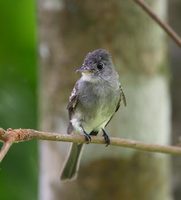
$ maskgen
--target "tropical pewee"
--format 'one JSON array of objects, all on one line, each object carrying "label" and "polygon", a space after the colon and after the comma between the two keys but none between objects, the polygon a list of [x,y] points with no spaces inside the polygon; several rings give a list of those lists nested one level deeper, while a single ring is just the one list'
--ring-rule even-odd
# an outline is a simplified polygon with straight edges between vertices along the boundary
[{"label": "tropical pewee", "polygon": [[[67,130],[68,134],[75,133],[83,134],[87,142],[91,142],[91,135],[97,135],[101,130],[106,143],[108,146],[110,142],[109,137],[105,130],[106,125],[107,125],[115,113],[119,108],[122,98],[124,103],[126,106],[126,101],[125,96],[121,87],[118,74],[115,70],[110,54],[106,50],[102,49],[98,49],[87,54],[84,60],[83,65],[76,71],[81,72],[82,76],[76,83],[71,94],[67,108],[69,115],[69,125]],[[78,170],[81,152],[83,144],[79,144],[73,143],[67,160],[63,169],[61,176],[61,180],[70,179],[74,178]]]}]

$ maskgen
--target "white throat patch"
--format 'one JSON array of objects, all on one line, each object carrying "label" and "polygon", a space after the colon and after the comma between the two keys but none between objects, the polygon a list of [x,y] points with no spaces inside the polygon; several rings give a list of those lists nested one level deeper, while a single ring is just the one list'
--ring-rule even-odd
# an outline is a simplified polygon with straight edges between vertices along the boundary
[{"label": "white throat patch", "polygon": [[82,75],[81,79],[85,81],[94,82],[95,81],[93,77],[92,79],[92,74],[90,73],[82,73]]}]

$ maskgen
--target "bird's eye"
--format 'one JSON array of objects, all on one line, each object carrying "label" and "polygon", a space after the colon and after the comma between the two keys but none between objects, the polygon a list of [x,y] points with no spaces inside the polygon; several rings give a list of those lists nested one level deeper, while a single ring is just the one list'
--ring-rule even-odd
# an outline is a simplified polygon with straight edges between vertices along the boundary
[{"label": "bird's eye", "polygon": [[97,66],[98,71],[99,70],[103,69],[103,63],[98,63]]}]

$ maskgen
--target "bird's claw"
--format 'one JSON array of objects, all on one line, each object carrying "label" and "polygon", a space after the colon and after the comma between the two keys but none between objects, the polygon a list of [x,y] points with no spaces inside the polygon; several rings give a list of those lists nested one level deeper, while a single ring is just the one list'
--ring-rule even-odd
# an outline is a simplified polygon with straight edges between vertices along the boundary
[{"label": "bird's claw", "polygon": [[106,148],[109,144],[110,146],[110,139],[108,135],[104,129],[102,129],[103,133],[103,136],[106,144]]},{"label": "bird's claw", "polygon": [[84,133],[85,139],[88,145],[91,141],[91,136],[85,132]]}]

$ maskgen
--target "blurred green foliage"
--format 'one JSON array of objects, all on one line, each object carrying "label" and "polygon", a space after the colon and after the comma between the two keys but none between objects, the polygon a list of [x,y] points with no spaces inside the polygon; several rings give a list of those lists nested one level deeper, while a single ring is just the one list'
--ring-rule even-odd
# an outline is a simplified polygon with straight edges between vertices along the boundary
[{"label": "blurred green foliage", "polygon": [[[0,0],[0,127],[5,128],[11,127],[12,128],[36,128],[37,119],[36,110],[37,101],[36,86],[37,57],[36,40],[36,2],[31,0]],[[36,200],[37,198],[38,164],[37,157],[37,146],[36,142],[28,142],[12,146],[8,154],[0,165],[0,199],[5,200]]]}]

